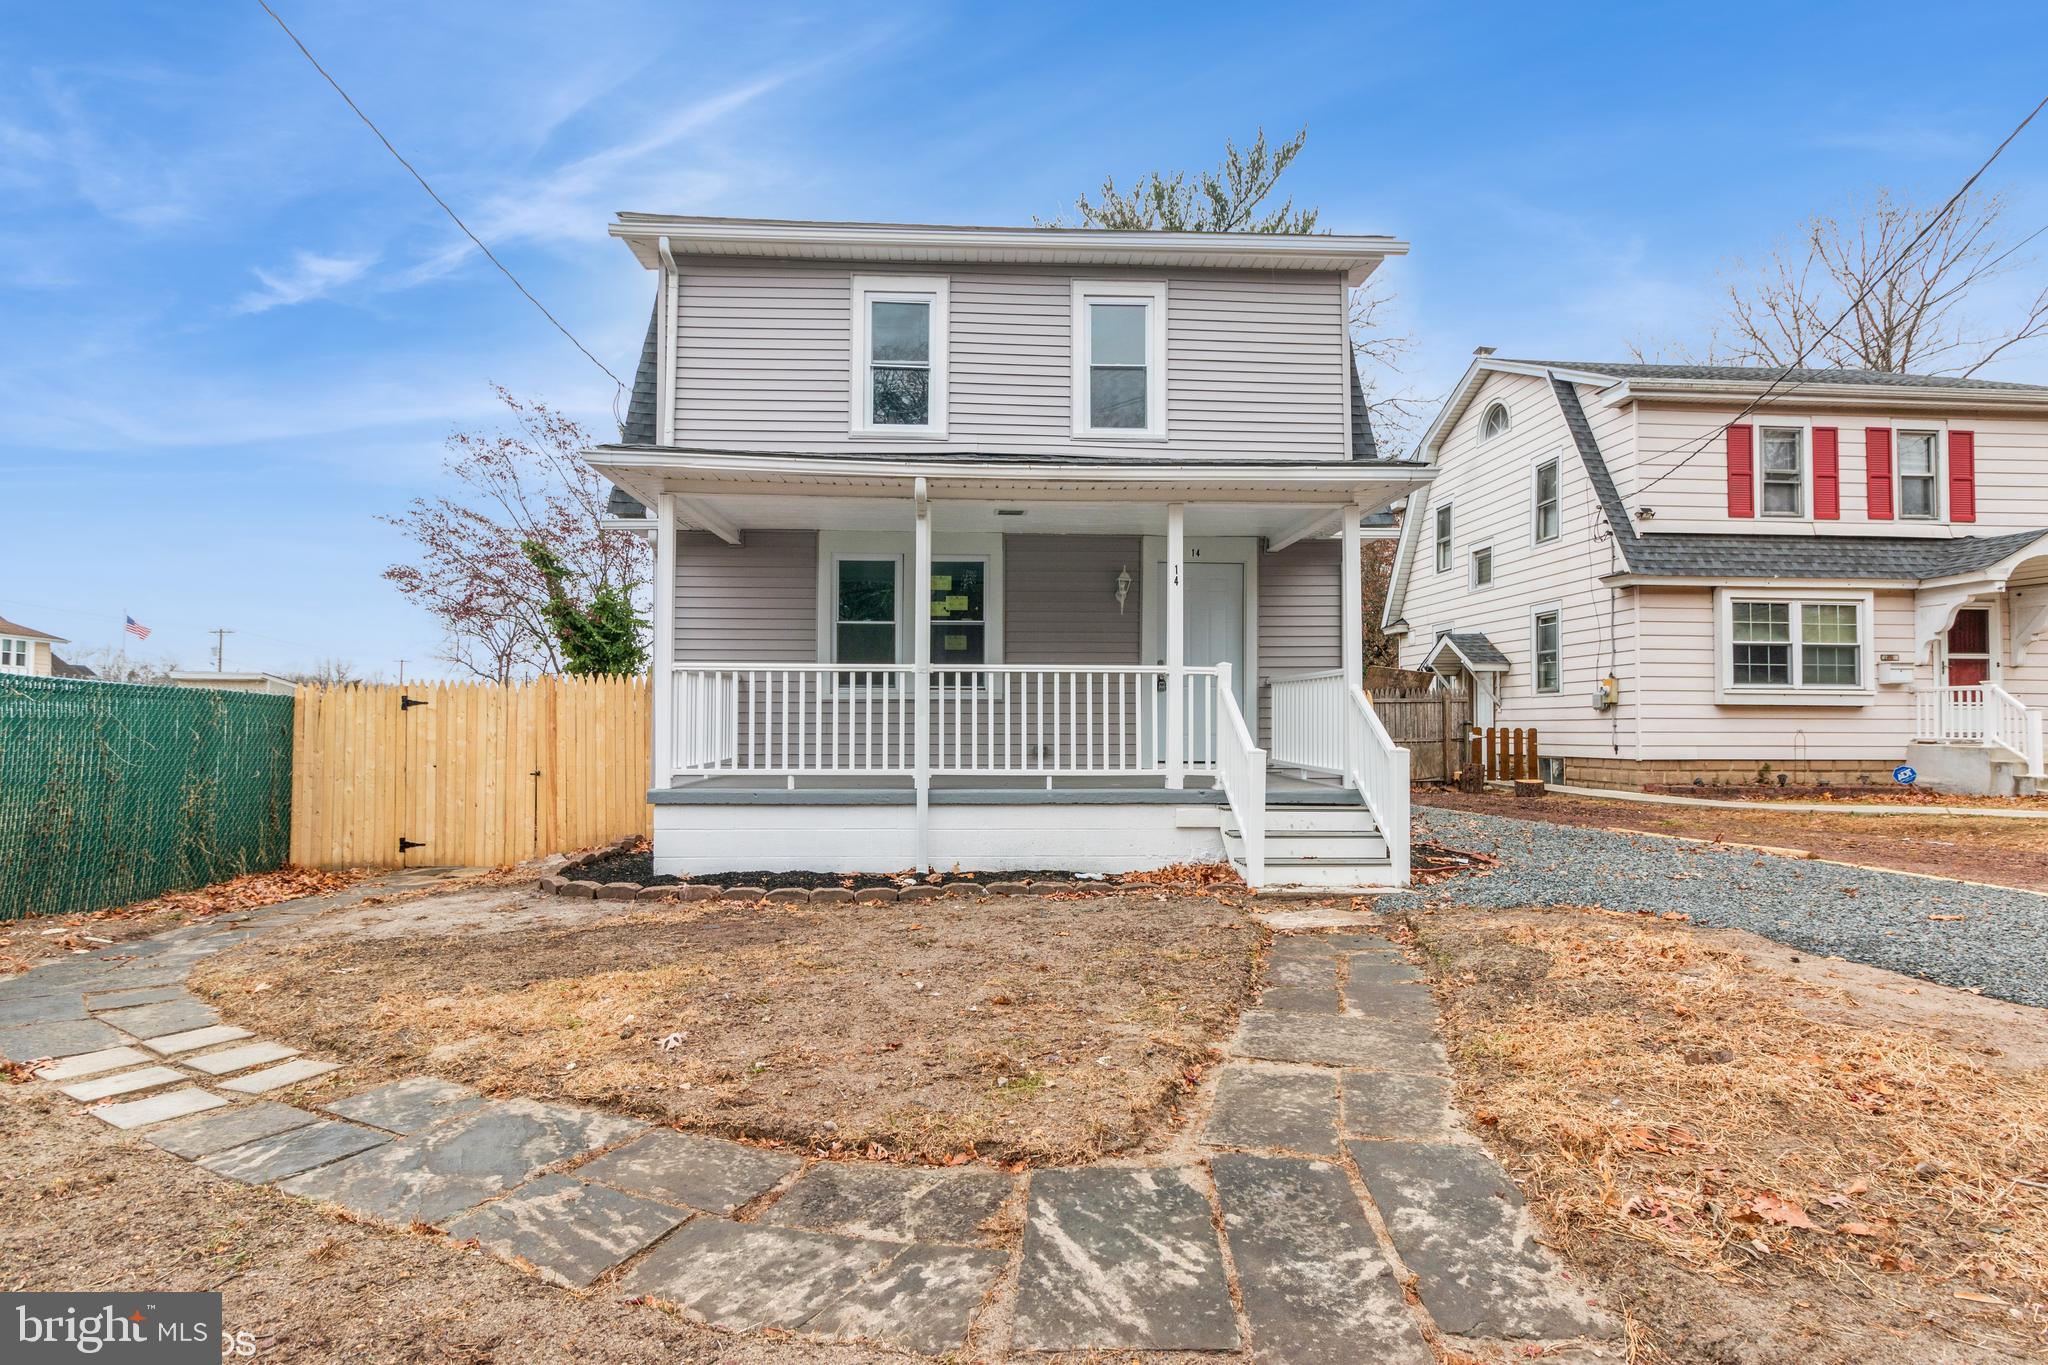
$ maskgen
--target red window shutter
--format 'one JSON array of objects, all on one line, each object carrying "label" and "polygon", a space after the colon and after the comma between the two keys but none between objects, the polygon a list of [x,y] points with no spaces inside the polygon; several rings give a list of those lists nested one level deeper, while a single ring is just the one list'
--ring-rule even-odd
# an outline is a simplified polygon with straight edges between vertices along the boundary
[{"label": "red window shutter", "polygon": [[1750,425],[1731,425],[1726,430],[1727,476],[1727,512],[1730,517],[1749,518],[1755,515],[1754,494],[1753,429]]},{"label": "red window shutter", "polygon": [[1976,487],[1973,432],[1950,430],[1948,440],[1949,482],[1949,512],[1951,521],[1974,522],[1976,513],[1975,496]]},{"label": "red window shutter", "polygon": [[1812,434],[1814,469],[1814,505],[1816,519],[1840,519],[1839,469],[1839,430],[1831,427],[1814,427]]},{"label": "red window shutter", "polygon": [[1894,516],[1892,469],[1892,433],[1889,427],[1872,427],[1865,430],[1867,505],[1867,517],[1872,520],[1891,520]]}]

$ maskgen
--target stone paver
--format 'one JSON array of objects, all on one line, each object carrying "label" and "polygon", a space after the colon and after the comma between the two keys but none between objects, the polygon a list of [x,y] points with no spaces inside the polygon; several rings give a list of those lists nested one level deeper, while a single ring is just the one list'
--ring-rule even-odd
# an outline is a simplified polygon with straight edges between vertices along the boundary
[{"label": "stone paver", "polygon": [[248,1030],[226,1025],[214,1025],[148,1040],[145,1044],[150,1050],[161,1055],[170,1056],[217,1044],[245,1039],[253,1036]]},{"label": "stone paver", "polygon": [[825,1307],[803,1325],[804,1332],[842,1339],[864,1339],[928,1355],[941,1355],[963,1347],[974,1313],[1008,1263],[1005,1251],[974,1247],[914,1245],[906,1248],[881,1271],[871,1275],[844,1297]]},{"label": "stone paver", "polygon": [[24,1025],[80,1020],[88,1017],[83,994],[67,992],[53,994],[0,997],[0,1028]]},{"label": "stone paver", "polygon": [[338,1069],[337,1063],[301,1057],[220,1083],[222,1089],[248,1095],[260,1094],[298,1084]]},{"label": "stone paver", "polygon": [[252,1184],[274,1183],[391,1142],[388,1134],[339,1121],[318,1120],[200,1157],[196,1164],[228,1178]]},{"label": "stone paver", "polygon": [[572,1288],[583,1289],[693,1215],[684,1210],[561,1175],[545,1176],[498,1200],[460,1216],[447,1226],[450,1237],[458,1241],[473,1237],[496,1253],[526,1260],[546,1278]]},{"label": "stone paver", "polygon": [[1085,1169],[1040,1171],[1031,1178],[1015,1311],[1014,1344],[1026,1351],[1137,1350],[1236,1350],[1241,1344],[1208,1202],[1184,1169]]},{"label": "stone paver", "polygon": [[224,1075],[279,1061],[298,1055],[298,1049],[267,1041],[258,1041],[182,1058],[180,1064],[208,1075]]},{"label": "stone paver", "polygon": [[206,1113],[157,1127],[144,1135],[146,1141],[176,1156],[191,1160],[311,1124],[318,1115],[275,1102],[257,1102]]},{"label": "stone paver", "polygon": [[1427,987],[1419,983],[1383,982],[1353,977],[1346,982],[1343,993],[1345,1004],[1350,1011],[1367,1017],[1417,1021],[1426,1026],[1436,1018],[1435,1002]]},{"label": "stone paver", "polygon": [[725,1215],[779,1184],[802,1166],[801,1158],[663,1128],[580,1167],[581,1176],[665,1202]]},{"label": "stone paver", "polygon": [[774,1326],[794,1330],[853,1288],[897,1252],[894,1246],[788,1228],[747,1225],[701,1216],[685,1224],[627,1272],[620,1285],[628,1294],[652,1296],[679,1304],[712,1325],[736,1332]]},{"label": "stone paver", "polygon": [[1277,953],[1267,963],[1264,980],[1270,986],[1305,988],[1335,988],[1337,981],[1337,960],[1331,954]]},{"label": "stone paver", "polygon": [[973,1243],[984,1239],[980,1228],[1014,1192],[1014,1180],[1000,1173],[823,1162],[813,1166],[761,1216],[764,1223],[880,1240]]},{"label": "stone paver", "polygon": [[1346,1175],[1333,1163],[1278,1157],[1221,1154],[1210,1161],[1250,1328],[1253,1360],[1291,1365],[1348,1365],[1369,1360],[1380,1365],[1429,1365],[1436,1358],[1423,1341]]},{"label": "stone paver", "polygon": [[1462,1144],[1352,1141],[1348,1147],[1407,1267],[1418,1276],[1417,1291],[1439,1327],[1453,1334],[1521,1338],[1560,1338],[1608,1333],[1610,1326],[1561,1275],[1555,1259],[1534,1242],[1534,1230],[1513,1181],[1479,1148]]},{"label": "stone paver", "polygon": [[136,1048],[124,1045],[76,1055],[52,1062],[37,1070],[36,1074],[39,1079],[55,1082],[67,1081],[156,1060],[151,1055]]},{"label": "stone paver", "polygon": [[1219,1072],[1216,1101],[1202,1135],[1202,1142],[1214,1146],[1294,1152],[1315,1156],[1337,1157],[1338,1091],[1336,1076],[1324,1071],[1288,1071],[1258,1067],[1230,1066]]},{"label": "stone paver", "polygon": [[190,1078],[178,1070],[163,1066],[147,1066],[139,1069],[90,1078],[60,1087],[61,1092],[73,1100],[89,1103],[124,1094],[130,1094],[186,1081]]},{"label": "stone paver", "polygon": [[160,1003],[191,997],[181,986],[134,988],[91,993],[90,1006],[94,1011],[116,1010],[130,1007]]},{"label": "stone paver", "polygon": [[436,1223],[527,1181],[544,1168],[615,1143],[645,1129],[646,1124],[576,1107],[524,1099],[497,1102],[377,1149],[293,1179],[280,1186],[288,1192],[337,1203],[355,1212],[402,1225],[418,1219]]},{"label": "stone paver", "polygon": [[218,1015],[212,1007],[192,997],[184,997],[128,1008],[102,1011],[95,1007],[101,1019],[135,1037],[146,1040],[189,1031],[218,1024]]},{"label": "stone paver", "polygon": [[485,1103],[474,1089],[431,1077],[411,1077],[379,1086],[342,1099],[329,1102],[322,1106],[333,1114],[402,1134],[416,1133],[438,1121],[471,1112]]},{"label": "stone paver", "polygon": [[43,1058],[61,1058],[97,1051],[118,1045],[124,1041],[120,1034],[106,1024],[90,1019],[71,1019],[44,1023],[29,1023],[0,1028],[0,1058],[17,1062],[28,1062]]},{"label": "stone paver", "polygon": [[1347,978],[1350,983],[1377,986],[1424,983],[1425,978],[1417,966],[1390,954],[1357,953],[1351,955],[1347,968]]},{"label": "stone paver", "polygon": [[1449,1081],[1446,1077],[1404,1073],[1349,1070],[1342,1073],[1343,1130],[1345,1136],[1439,1141],[1452,1133],[1452,1116]]},{"label": "stone paver", "polygon": [[1441,1047],[1432,1036],[1426,1020],[1371,1019],[1349,1016],[1331,1018],[1287,1013],[1255,1011],[1243,1015],[1233,1049],[1241,1055],[1263,1060],[1330,1066],[1429,1072],[1442,1072],[1447,1066]]},{"label": "stone paver", "polygon": [[1314,987],[1293,987],[1281,986],[1264,989],[1259,997],[1258,1008],[1264,1010],[1330,1015],[1338,1014],[1340,1006],[1340,996],[1334,986]]},{"label": "stone paver", "polygon": [[139,1099],[100,1106],[86,1112],[117,1128],[129,1129],[177,1118],[226,1105],[229,1101],[193,1086],[164,1091]]}]

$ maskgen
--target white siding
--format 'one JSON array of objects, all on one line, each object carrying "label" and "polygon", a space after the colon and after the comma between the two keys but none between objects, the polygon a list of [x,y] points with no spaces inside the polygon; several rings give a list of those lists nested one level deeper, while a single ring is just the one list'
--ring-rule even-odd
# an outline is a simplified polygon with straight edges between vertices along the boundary
[{"label": "white siding", "polygon": [[700,531],[679,534],[675,600],[675,660],[684,663],[752,662],[817,663],[817,536],[809,531],[751,531],[737,547]]},{"label": "white siding", "polygon": [[1071,435],[1071,272],[1013,266],[950,269],[949,436],[945,441],[895,441],[850,435],[851,277],[874,268],[793,261],[736,262],[693,259],[680,264],[675,437],[677,444],[740,448],[1094,453],[1136,457],[1348,459],[1345,304],[1339,276],[1292,273],[1086,270],[1084,278],[1166,279],[1168,285],[1167,392],[1168,438],[1163,441],[1087,441]]},{"label": "white siding", "polygon": [[[1342,668],[1341,542],[1331,539],[1303,540],[1279,552],[1264,554],[1259,561],[1257,618],[1259,667],[1265,679]],[[1271,691],[1268,685],[1258,691],[1257,740],[1263,747],[1271,742]]]}]

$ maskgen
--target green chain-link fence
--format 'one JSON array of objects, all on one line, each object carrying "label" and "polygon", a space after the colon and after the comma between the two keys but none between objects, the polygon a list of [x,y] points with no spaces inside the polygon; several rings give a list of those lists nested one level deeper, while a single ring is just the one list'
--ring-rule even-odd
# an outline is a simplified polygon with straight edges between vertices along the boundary
[{"label": "green chain-link fence", "polygon": [[293,698],[213,690],[0,675],[0,919],[100,909],[282,865],[289,847]]}]

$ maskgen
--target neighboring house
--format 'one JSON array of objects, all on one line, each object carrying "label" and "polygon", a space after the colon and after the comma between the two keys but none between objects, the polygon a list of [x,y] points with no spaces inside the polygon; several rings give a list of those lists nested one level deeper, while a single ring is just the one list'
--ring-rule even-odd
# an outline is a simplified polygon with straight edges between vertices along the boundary
[{"label": "neighboring house", "polygon": [[612,510],[655,536],[654,851],[657,870],[976,868],[1119,870],[1231,855],[1254,883],[1383,884],[1407,879],[1407,765],[1359,693],[1361,522],[1427,482],[1428,468],[1378,459],[1347,336],[1347,290],[1406,245],[1385,237],[1186,234],[728,220],[625,214],[610,229],[656,277],[657,297],[621,442],[586,453],[624,492]]},{"label": "neighboring house", "polygon": [[63,673],[57,668],[61,661],[54,654],[52,646],[69,642],[62,638],[0,617],[0,673],[39,676],[72,676],[70,664],[63,664]]},{"label": "neighboring house", "polygon": [[1439,477],[1410,502],[1383,624],[1402,638],[1401,663],[1469,679],[1478,722],[1537,727],[1551,779],[1596,786],[1772,780],[1891,783],[1895,765],[1911,762],[1923,778],[1960,789],[2008,792],[2041,774],[2042,706],[2048,706],[2048,603],[2048,387],[1885,373],[1509,360],[1481,351],[1420,445]]},{"label": "neighboring house", "polygon": [[262,672],[232,672],[175,670],[168,675],[168,681],[173,685],[187,687],[199,687],[223,690],[253,692],[274,695],[293,695],[297,686],[289,679]]}]

